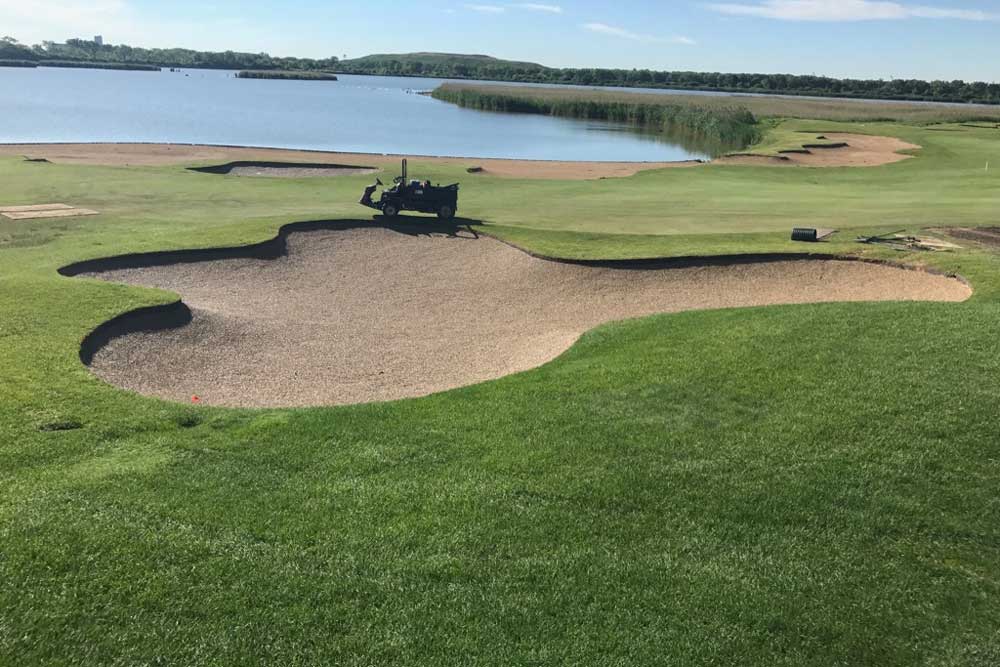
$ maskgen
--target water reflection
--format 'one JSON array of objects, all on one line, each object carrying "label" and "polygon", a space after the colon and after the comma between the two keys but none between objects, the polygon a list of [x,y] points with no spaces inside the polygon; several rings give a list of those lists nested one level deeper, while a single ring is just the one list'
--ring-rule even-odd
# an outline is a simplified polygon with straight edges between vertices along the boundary
[{"label": "water reflection", "polygon": [[587,130],[591,132],[610,133],[622,133],[637,137],[642,140],[680,148],[691,155],[691,159],[700,159],[705,160],[717,158],[730,153],[742,150],[746,147],[738,142],[728,142],[716,136],[709,136],[686,128],[672,127],[659,132],[649,128],[624,125],[596,125],[588,122]]}]

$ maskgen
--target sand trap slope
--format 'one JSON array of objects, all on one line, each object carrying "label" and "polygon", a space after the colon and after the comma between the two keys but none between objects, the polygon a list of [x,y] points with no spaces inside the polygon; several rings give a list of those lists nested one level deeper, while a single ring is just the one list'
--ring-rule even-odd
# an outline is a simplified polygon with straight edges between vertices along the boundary
[{"label": "sand trap slope", "polygon": [[[728,165],[814,167],[876,167],[912,159],[914,155],[902,153],[922,148],[894,137],[843,133],[826,133],[823,140],[814,140],[819,144],[827,143],[831,144],[844,143],[848,145],[842,147],[809,149],[804,153],[791,153],[780,156],[766,156],[749,154],[728,156],[714,161],[714,163]],[[811,145],[807,134],[803,132],[803,146]]]},{"label": "sand trap slope", "polygon": [[298,232],[288,236],[288,255],[275,260],[233,259],[97,273],[106,280],[159,287],[180,293],[195,315],[190,325],[169,331],[132,334],[113,340],[96,354],[91,368],[110,383],[146,394],[187,402],[195,394],[205,403],[232,406],[296,406],[342,404],[413,397],[491,379],[538,366],[562,353],[584,332],[606,321],[693,309],[846,300],[965,300],[972,291],[959,281],[926,273],[858,262],[806,260],[651,270],[589,267],[537,259],[492,239],[418,235],[376,227],[359,229]]}]

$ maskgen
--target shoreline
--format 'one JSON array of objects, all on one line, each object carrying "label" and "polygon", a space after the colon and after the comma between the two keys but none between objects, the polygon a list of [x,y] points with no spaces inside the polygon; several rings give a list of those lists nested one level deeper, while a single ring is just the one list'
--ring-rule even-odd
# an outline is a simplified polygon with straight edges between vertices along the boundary
[{"label": "shoreline", "polygon": [[185,148],[204,148],[273,151],[336,155],[349,155],[370,156],[374,158],[396,157],[401,158],[438,160],[469,160],[571,164],[659,165],[664,164],[707,164],[711,160],[647,161],[597,160],[565,160],[530,158],[506,158],[456,155],[443,155],[412,153],[387,153],[356,151],[337,151],[333,150],[240,144],[227,144],[179,142],[131,141],[93,141],[71,142],[62,141],[44,142],[0,142],[0,152],[7,148],[20,147],[118,146],[174,147]]},{"label": "shoreline", "polygon": [[343,165],[353,162],[361,164],[351,166],[386,168],[396,167],[403,158],[429,162],[433,164],[480,169],[469,176],[480,174],[512,178],[584,180],[630,176],[642,171],[669,168],[685,168],[707,164],[701,161],[655,162],[538,160],[512,158],[494,158],[386,153],[341,152],[316,149],[297,149],[219,144],[137,142],[30,142],[26,143],[0,143],[0,157],[18,157],[64,164],[107,166],[203,166],[221,162],[261,160],[294,162],[302,160]]},{"label": "shoreline", "polygon": [[368,153],[221,144],[136,142],[50,142],[0,143],[0,157],[20,157],[37,162],[118,167],[141,166],[217,166],[224,163],[261,161],[294,163],[302,161],[358,168],[392,168],[405,158],[439,165],[464,167],[473,176],[478,174],[512,178],[536,179],[589,180],[632,176],[643,171],[711,166],[751,166],[820,168],[833,167],[869,167],[890,164],[914,158],[912,151],[922,148],[893,137],[844,133],[827,133],[827,138],[836,145],[818,146],[816,152],[805,147],[778,155],[734,154],[711,160],[662,161],[658,162],[543,160],[387,153]]},{"label": "shoreline", "polygon": [[[457,76],[438,76],[410,73],[399,73],[385,74],[353,71],[336,68],[325,70],[340,76],[349,76],[412,79],[446,82],[495,84],[504,85],[584,89],[602,91],[626,90],[656,94],[663,94],[747,97],[763,97],[871,103],[910,104],[958,107],[978,107],[992,109],[1000,108],[1000,102],[967,101],[958,99],[926,99],[921,97],[901,95],[881,97],[870,97],[846,94],[835,94],[819,95],[812,91],[787,91],[755,90],[735,87],[663,85],[633,86],[588,84],[554,81],[535,81],[523,79],[499,80]],[[134,67],[118,67],[114,62],[62,61],[73,63],[68,65],[48,64],[55,61],[28,61],[27,69],[38,69],[46,67],[59,68],[154,72],[168,70],[239,72],[245,68],[139,63],[126,63]],[[0,68],[22,68],[21,66],[0,64]],[[317,72],[322,70],[300,70],[304,72]]]}]

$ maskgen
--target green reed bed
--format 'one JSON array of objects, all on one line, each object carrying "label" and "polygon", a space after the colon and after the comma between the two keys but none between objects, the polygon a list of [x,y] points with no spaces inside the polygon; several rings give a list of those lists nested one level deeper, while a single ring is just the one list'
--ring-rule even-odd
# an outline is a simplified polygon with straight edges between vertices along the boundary
[{"label": "green reed bed", "polygon": [[663,103],[659,100],[639,99],[590,98],[585,95],[558,95],[548,96],[529,93],[513,88],[472,88],[447,84],[432,92],[434,98],[464,107],[486,111],[536,114],[622,123],[672,136],[683,135],[696,139],[711,140],[710,151],[716,155],[746,147],[758,141],[761,137],[756,118],[748,109],[737,106],[709,108],[695,105]]},{"label": "green reed bed", "polygon": [[513,109],[490,109],[489,104],[498,104],[500,99],[511,98],[527,111],[539,102],[554,106],[568,103],[591,102],[605,106],[618,105],[680,107],[723,113],[737,109],[750,114],[758,120],[770,118],[791,118],[853,122],[889,121],[922,124],[1000,121],[1000,108],[958,104],[952,105],[897,102],[876,102],[855,100],[725,94],[714,95],[675,93],[650,93],[563,87],[530,87],[464,83],[449,83],[434,91],[435,98],[457,103],[463,99],[466,106],[488,110],[517,110]]},{"label": "green reed bed", "polygon": [[326,72],[294,71],[275,71],[253,70],[245,70],[237,73],[237,78],[248,79],[294,80],[317,81],[336,81],[339,79],[336,75]]},{"label": "green reed bed", "polygon": [[80,61],[60,61],[53,60],[49,61],[39,61],[39,65],[45,67],[95,69],[135,71],[145,71],[158,72],[162,69],[158,66],[130,63],[107,63]]}]

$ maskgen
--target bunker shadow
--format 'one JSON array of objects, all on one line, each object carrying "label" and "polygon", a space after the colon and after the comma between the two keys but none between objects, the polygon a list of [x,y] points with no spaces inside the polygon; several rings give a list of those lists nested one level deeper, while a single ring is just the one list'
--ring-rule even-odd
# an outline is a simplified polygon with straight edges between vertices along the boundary
[{"label": "bunker shadow", "polygon": [[198,167],[187,167],[188,171],[207,174],[226,175],[239,168],[256,168],[278,170],[289,170],[304,169],[331,172],[331,175],[336,175],[341,172],[349,172],[342,175],[360,175],[377,173],[381,170],[377,167],[364,165],[353,165],[326,163],[309,163],[266,161],[235,161],[224,164]]}]

